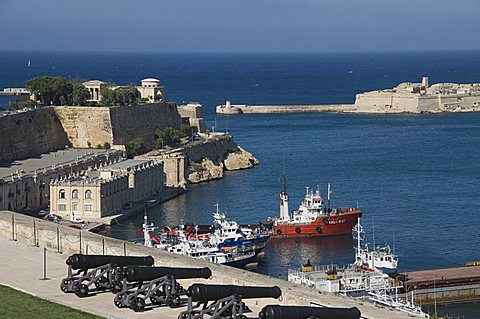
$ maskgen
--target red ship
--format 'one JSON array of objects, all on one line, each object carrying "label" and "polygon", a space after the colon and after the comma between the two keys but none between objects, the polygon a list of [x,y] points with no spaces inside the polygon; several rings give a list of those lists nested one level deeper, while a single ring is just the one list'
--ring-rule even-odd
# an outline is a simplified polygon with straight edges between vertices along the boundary
[{"label": "red ship", "polygon": [[350,234],[357,223],[362,214],[361,210],[357,208],[330,208],[330,184],[328,184],[328,196],[327,207],[324,206],[324,201],[320,195],[318,188],[315,192],[307,187],[306,195],[298,210],[294,211],[290,214],[288,207],[288,196],[285,188],[280,194],[280,217],[273,219],[274,233],[272,238],[310,237],[315,237]]}]

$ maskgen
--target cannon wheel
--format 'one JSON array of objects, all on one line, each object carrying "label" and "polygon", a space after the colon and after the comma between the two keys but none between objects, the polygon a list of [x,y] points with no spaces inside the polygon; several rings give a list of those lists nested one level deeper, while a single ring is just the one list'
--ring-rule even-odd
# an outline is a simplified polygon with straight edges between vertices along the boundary
[{"label": "cannon wheel", "polygon": [[96,282],[95,280],[95,286],[97,290],[103,290],[107,289],[109,281],[108,280],[108,279],[102,276],[103,277],[98,278]]},{"label": "cannon wheel", "polygon": [[167,301],[167,305],[171,308],[175,308],[179,306],[180,306],[181,303],[180,296],[176,295],[178,296],[173,296]]},{"label": "cannon wheel", "polygon": [[89,289],[87,285],[85,284],[79,284],[75,289],[75,294],[80,298],[88,296],[89,292]]},{"label": "cannon wheel", "polygon": [[111,287],[111,292],[115,294],[116,294],[121,291],[122,291],[123,287],[122,283],[117,281],[113,283]]},{"label": "cannon wheel", "polygon": [[123,301],[124,300],[123,295],[124,294],[116,294],[114,298],[114,304],[119,308],[125,308],[126,306]]},{"label": "cannon wheel", "polygon": [[72,292],[69,289],[69,284],[70,286],[71,280],[69,279],[63,279],[60,285],[60,288],[62,292],[67,293]]},{"label": "cannon wheel", "polygon": [[136,312],[143,312],[145,308],[145,300],[142,298],[137,296],[131,305],[131,308]]}]

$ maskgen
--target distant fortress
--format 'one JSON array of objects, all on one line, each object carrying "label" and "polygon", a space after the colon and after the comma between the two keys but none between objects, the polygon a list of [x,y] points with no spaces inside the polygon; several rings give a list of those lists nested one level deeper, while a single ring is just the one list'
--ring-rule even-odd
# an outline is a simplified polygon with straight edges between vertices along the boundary
[{"label": "distant fortress", "polygon": [[282,113],[319,112],[358,113],[429,113],[452,112],[475,112],[480,111],[480,83],[467,84],[445,83],[440,83],[429,86],[429,81],[428,77],[423,77],[421,83],[413,83],[409,82],[403,83],[392,89],[379,90],[357,94],[355,104],[306,105],[265,105],[261,106],[233,105],[228,101],[223,105],[219,105],[216,110],[217,114],[237,115],[235,114]]}]

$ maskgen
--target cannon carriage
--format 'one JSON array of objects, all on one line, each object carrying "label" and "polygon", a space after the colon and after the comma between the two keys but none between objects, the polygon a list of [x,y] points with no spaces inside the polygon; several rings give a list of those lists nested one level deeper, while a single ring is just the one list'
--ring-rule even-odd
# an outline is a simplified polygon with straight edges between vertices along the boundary
[{"label": "cannon carriage", "polygon": [[147,299],[150,305],[166,305],[172,308],[182,305],[185,301],[182,297],[186,295],[186,291],[177,281],[177,279],[189,279],[200,278],[207,279],[211,277],[212,273],[209,268],[180,268],[158,267],[148,267],[130,266],[125,268],[122,274],[122,289],[115,294],[114,303],[118,308],[124,308],[128,307],[137,312],[143,311],[147,305]]},{"label": "cannon carriage", "polygon": [[104,291],[109,290],[115,293],[122,288],[121,279],[124,267],[131,265],[138,265],[149,266],[153,265],[154,261],[153,257],[149,256],[140,257],[132,256],[95,255],[94,255],[73,254],[67,258],[66,263],[68,266],[68,273],[66,278],[61,280],[60,289],[65,293],[74,293],[79,297],[84,297],[88,296],[91,290],[91,286],[95,286],[95,291]]}]

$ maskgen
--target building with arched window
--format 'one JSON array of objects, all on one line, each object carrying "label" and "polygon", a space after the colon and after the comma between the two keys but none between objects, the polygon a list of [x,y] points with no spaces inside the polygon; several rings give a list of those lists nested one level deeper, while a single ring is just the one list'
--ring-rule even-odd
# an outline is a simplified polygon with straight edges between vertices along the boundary
[{"label": "building with arched window", "polygon": [[157,195],[163,190],[165,184],[163,163],[156,163],[151,160],[125,160],[102,167],[96,170],[88,170],[81,174],[77,174],[68,178],[56,180],[50,183],[50,192],[51,196],[50,213],[60,215],[68,220],[73,216],[87,220],[93,220],[121,213],[122,207],[129,202],[140,202]]}]

